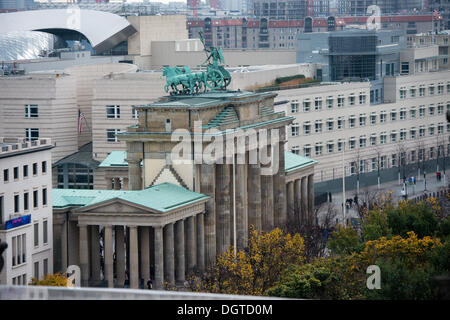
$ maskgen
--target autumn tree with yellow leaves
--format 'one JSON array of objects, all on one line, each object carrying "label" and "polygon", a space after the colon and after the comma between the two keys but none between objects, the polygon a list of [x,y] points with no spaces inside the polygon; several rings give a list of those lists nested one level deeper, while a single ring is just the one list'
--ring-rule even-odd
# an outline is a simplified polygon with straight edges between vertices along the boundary
[{"label": "autumn tree with yellow leaves", "polygon": [[305,248],[303,238],[298,234],[293,235],[285,234],[278,227],[272,231],[267,233],[250,230],[250,234],[248,247],[245,251],[238,250],[235,258],[233,246],[217,258],[217,262],[209,274],[202,279],[202,281],[196,284],[195,290],[217,293],[248,295],[263,295],[265,291],[277,283],[280,279],[284,271],[292,264],[301,264],[303,261]]}]

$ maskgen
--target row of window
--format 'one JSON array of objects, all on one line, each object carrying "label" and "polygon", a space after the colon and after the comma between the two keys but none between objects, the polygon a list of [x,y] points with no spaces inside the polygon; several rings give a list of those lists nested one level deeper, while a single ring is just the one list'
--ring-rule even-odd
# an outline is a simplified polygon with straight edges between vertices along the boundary
[{"label": "row of window", "polygon": [[[23,196],[23,211],[27,211],[30,210],[30,194],[28,191],[24,191]],[[21,211],[20,204],[20,194],[15,194],[14,197],[14,213],[18,213]],[[33,208],[35,209],[39,208],[39,190],[33,190]],[[47,188],[42,188],[41,195],[42,193],[42,206],[46,206],[48,204],[47,193]]]},{"label": "row of window", "polygon": [[[322,109],[324,105],[327,109],[332,109],[335,105],[339,108],[345,107],[346,98],[342,95],[338,95],[337,99],[332,96],[328,96],[325,100],[321,97],[315,97],[313,101],[307,97],[302,103],[302,108],[303,112],[308,112],[312,110],[318,111]],[[354,106],[358,100],[360,105],[365,105],[367,100],[366,97],[367,96],[365,92],[359,92],[359,98],[357,99],[355,95],[351,94],[347,97],[349,106]],[[299,107],[300,105],[298,100],[291,100],[291,113],[297,113],[300,111]]]},{"label": "row of window", "polygon": [[[106,108],[106,114],[108,119],[119,119],[120,117],[120,105],[107,105]],[[136,109],[132,108],[132,119],[137,119],[138,117],[138,113]]]},{"label": "row of window", "polygon": [[[15,285],[28,285],[27,280],[27,276],[28,275],[25,274],[12,278],[12,284]],[[34,268],[33,272],[34,274],[34,278],[40,280],[40,264],[37,260],[34,264]],[[48,258],[44,258],[42,262],[43,270],[43,277],[45,277],[49,272],[49,267]]]},{"label": "row of window", "polygon": [[[355,128],[358,122],[360,127],[366,126],[368,122],[372,125],[379,123],[387,123],[388,113],[385,111],[381,111],[379,115],[375,112],[373,112],[368,116],[365,114],[360,114],[358,119],[355,115],[350,115],[348,118],[348,128]],[[338,119],[328,118],[326,121],[326,131],[340,130],[344,129],[345,123],[344,117],[338,117]],[[390,121],[407,120],[407,112],[406,108],[402,108],[398,113],[394,108],[389,115]],[[409,113],[409,119],[424,118],[426,115],[426,107],[421,105],[417,111],[415,107],[410,108]],[[433,104],[428,107],[428,116],[443,115],[444,113],[444,106],[441,102],[437,107]],[[303,135],[309,135],[312,131],[312,125],[310,121],[303,122]],[[322,133],[323,129],[323,120],[316,120],[314,123],[314,133]],[[294,122],[291,126],[291,136],[299,136],[300,125]],[[450,110],[450,102],[447,105],[447,110]],[[441,122],[439,125],[443,125]]]},{"label": "row of window", "polygon": [[[10,181],[11,177],[10,169],[4,169],[3,172],[3,182],[5,183]],[[20,171],[19,166],[15,167],[14,167],[12,171],[13,175],[13,180],[16,181],[20,179]],[[26,179],[29,175],[29,165],[23,165],[22,168],[22,178]],[[39,171],[38,167],[39,167],[38,163],[36,162],[31,165],[32,170],[32,174],[33,176],[37,176]],[[41,164],[41,174],[46,174],[47,172],[47,161],[42,161]]]},{"label": "row of window", "polygon": [[[381,132],[378,138],[377,134],[373,134],[369,137],[363,135],[358,138],[354,137],[349,138],[348,145],[348,150],[354,150],[356,147],[363,148],[370,146],[375,146],[379,144],[383,145],[388,143],[388,134],[385,132]],[[333,139],[326,143],[326,149],[327,153],[342,152],[344,145],[344,139],[339,139],[336,145]],[[392,130],[389,135],[389,142],[393,143],[407,140],[407,133],[406,129],[401,129],[400,132]],[[410,139],[414,139],[418,137],[424,137],[426,129],[422,125],[417,132],[416,128],[410,128]],[[314,156],[323,156],[325,148],[323,142],[317,142],[314,146]],[[308,157],[312,156],[312,151],[313,147],[309,144],[304,145],[304,155]],[[430,126],[428,131],[430,136],[434,135],[434,126]],[[292,151],[298,154],[299,146],[293,146]],[[438,134],[442,127],[438,126]],[[448,130],[450,133],[450,125],[447,125]]]},{"label": "row of window", "polygon": [[[405,87],[401,87],[399,91],[399,95],[400,99],[406,99],[407,97],[412,98],[421,97],[425,97],[426,93],[426,89],[427,89],[425,85],[421,85],[417,88],[416,86],[411,86],[409,89]],[[444,83],[438,83],[437,87],[433,84],[429,84],[428,87],[428,96],[434,96],[435,94],[440,95],[444,94]],[[450,93],[450,82],[448,82],[446,86],[446,89],[447,93]]]},{"label": "row of window", "polygon": [[26,233],[12,237],[11,241],[12,245],[11,251],[12,253],[12,266],[20,265],[24,263],[26,263]]}]

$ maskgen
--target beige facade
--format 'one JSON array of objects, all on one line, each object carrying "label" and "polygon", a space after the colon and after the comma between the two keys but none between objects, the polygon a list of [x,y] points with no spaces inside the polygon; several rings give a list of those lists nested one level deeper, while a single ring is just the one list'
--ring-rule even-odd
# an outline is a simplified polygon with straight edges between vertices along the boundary
[{"label": "beige facade", "polygon": [[40,137],[52,137],[55,147],[52,151],[52,161],[54,162],[78,150],[78,141],[77,124],[78,112],[76,99],[76,79],[64,73],[57,74],[35,74],[26,76],[8,77],[0,77],[0,135],[8,137],[27,137],[33,139]]},{"label": "beige facade", "polygon": [[[278,92],[277,101],[289,101],[285,105],[276,106],[278,110],[296,118],[287,132],[289,150],[312,157],[320,162],[315,167],[315,182],[325,181],[342,177],[342,149],[345,145],[344,163],[346,175],[377,170],[379,165],[383,169],[399,166],[399,157],[406,157],[406,163],[415,163],[423,151],[426,160],[435,159],[439,153],[448,152],[450,127],[446,123],[445,112],[450,109],[450,92],[449,71],[444,71],[405,76],[386,77],[384,84],[384,104],[369,104],[370,83],[347,83],[328,85],[302,89],[283,90]],[[338,99],[342,99],[342,105]]]}]

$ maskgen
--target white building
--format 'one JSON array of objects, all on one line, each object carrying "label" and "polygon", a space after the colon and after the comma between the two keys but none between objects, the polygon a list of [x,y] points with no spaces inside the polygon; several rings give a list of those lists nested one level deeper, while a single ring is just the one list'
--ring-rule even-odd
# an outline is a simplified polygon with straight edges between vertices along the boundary
[{"label": "white building", "polygon": [[[346,176],[398,167],[402,165],[418,163],[423,160],[435,160],[450,152],[450,145],[449,141],[450,127],[446,122],[445,112],[450,109],[450,71],[424,72],[411,75],[384,77],[384,102],[380,104],[370,104],[370,82],[337,83],[312,87],[279,91],[276,100],[283,104],[277,106],[278,111],[285,111],[287,115],[297,118],[288,129],[288,149],[292,152],[314,158],[318,163],[315,168],[315,181],[318,182],[342,178],[342,161],[344,161]],[[420,176],[420,167],[415,175]],[[345,155],[342,154],[345,146]]]},{"label": "white building", "polygon": [[53,146],[50,139],[40,139],[33,141],[27,141],[22,138],[0,138],[0,240],[7,243],[8,247],[3,254],[5,264],[0,275],[0,284],[27,285],[33,277],[41,279],[47,274],[53,273],[52,196],[51,150]]}]

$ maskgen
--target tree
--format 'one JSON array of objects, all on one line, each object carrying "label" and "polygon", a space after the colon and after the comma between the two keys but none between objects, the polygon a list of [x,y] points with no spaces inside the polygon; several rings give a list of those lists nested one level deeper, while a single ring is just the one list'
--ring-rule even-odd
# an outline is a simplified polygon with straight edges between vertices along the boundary
[{"label": "tree", "polygon": [[348,255],[358,250],[360,243],[358,235],[356,231],[350,226],[345,227],[339,226],[337,230],[332,234],[332,239],[329,239],[328,246],[334,254],[341,255]]},{"label": "tree", "polygon": [[43,280],[39,280],[35,278],[32,278],[31,283],[28,285],[39,286],[53,286],[66,287],[67,285],[68,279],[66,275],[62,273],[58,273],[54,274],[47,274],[45,278]]},{"label": "tree", "polygon": [[283,272],[292,264],[297,265],[303,263],[305,247],[303,239],[298,233],[293,236],[289,234],[284,234],[278,227],[270,232],[266,233],[250,230],[249,247],[244,251],[239,249],[235,259],[233,246],[217,258],[217,262],[210,272],[203,277],[202,281],[194,285],[196,291],[204,291],[218,293],[252,295],[262,295],[269,288],[275,285],[280,279]]}]

